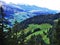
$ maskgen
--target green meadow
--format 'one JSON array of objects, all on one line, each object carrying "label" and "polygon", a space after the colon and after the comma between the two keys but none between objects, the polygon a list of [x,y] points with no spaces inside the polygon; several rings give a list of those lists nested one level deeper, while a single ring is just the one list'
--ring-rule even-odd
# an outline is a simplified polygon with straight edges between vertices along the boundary
[{"label": "green meadow", "polygon": [[[43,40],[44,40],[45,43],[50,44],[49,38],[47,37],[49,29],[52,28],[52,25],[46,23],[44,24],[39,24],[41,25],[35,24],[29,24],[27,28],[23,30],[21,30],[20,33],[19,31],[17,35],[19,35],[16,37],[20,37],[21,32],[24,31],[24,33],[25,35],[30,32],[30,34],[29,34],[25,37],[25,39],[26,37],[25,42],[29,40],[33,34],[34,35],[36,36],[40,34],[41,35]],[[39,29],[37,30],[35,32],[35,29]],[[42,33],[45,32],[47,34]]]}]

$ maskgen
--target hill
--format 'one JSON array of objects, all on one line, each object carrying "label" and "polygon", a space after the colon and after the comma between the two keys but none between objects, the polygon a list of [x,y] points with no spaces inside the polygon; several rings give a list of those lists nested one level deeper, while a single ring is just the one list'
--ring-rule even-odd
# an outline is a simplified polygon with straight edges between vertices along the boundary
[{"label": "hill", "polygon": [[54,15],[53,14],[49,15],[41,15],[35,16],[31,18],[25,20],[16,25],[16,26],[20,28],[17,29],[21,30],[19,29],[24,29],[28,27],[29,24],[37,24],[48,23],[53,25],[54,24],[54,20],[60,18],[60,13]]}]

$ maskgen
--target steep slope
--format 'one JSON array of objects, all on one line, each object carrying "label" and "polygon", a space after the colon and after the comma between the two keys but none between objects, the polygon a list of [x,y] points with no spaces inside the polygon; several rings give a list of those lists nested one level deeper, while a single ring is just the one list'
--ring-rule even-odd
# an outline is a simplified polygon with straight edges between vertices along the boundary
[{"label": "steep slope", "polygon": [[41,15],[35,16],[31,18],[27,19],[23,21],[16,25],[20,28],[17,29],[21,30],[19,29],[24,29],[28,27],[29,24],[38,24],[47,23],[54,24],[54,20],[60,18],[60,14],[57,14],[53,15]]}]

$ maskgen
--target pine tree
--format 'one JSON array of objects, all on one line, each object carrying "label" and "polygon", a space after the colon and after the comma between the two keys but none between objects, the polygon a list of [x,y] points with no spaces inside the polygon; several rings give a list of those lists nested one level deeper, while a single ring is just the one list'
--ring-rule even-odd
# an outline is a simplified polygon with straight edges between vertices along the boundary
[{"label": "pine tree", "polygon": [[17,25],[18,23],[15,19],[15,23],[12,29],[13,39],[13,43],[12,44],[14,45],[18,45],[18,41],[16,40],[18,40],[17,36],[18,30],[18,26]]},{"label": "pine tree", "polygon": [[25,35],[24,30],[22,30],[19,38],[18,37],[18,41],[20,41],[20,45],[25,45],[25,40],[24,42],[25,38]]},{"label": "pine tree", "polygon": [[36,36],[36,45],[40,45],[42,40],[42,38],[40,34]]},{"label": "pine tree", "polygon": [[32,35],[30,39],[29,41],[28,39],[27,45],[35,45],[36,41],[35,43],[35,35]]},{"label": "pine tree", "polygon": [[1,41],[0,39],[0,44],[3,45],[3,38],[4,40],[3,33],[4,35],[3,30],[3,24],[4,26],[3,21],[4,17],[5,13],[4,15],[4,11],[1,5],[0,7],[0,37]]},{"label": "pine tree", "polygon": [[[10,37],[9,36],[11,35],[11,28],[7,28],[7,25],[9,25],[9,22],[8,19],[5,19],[6,14],[4,13],[4,10],[2,6],[0,6],[0,38],[1,40],[0,40],[1,45],[6,45],[7,44],[6,41],[8,41]],[[7,30],[7,32],[4,32],[5,29]],[[9,37],[9,38],[8,38]],[[8,39],[8,40],[7,39]]]},{"label": "pine tree", "polygon": [[54,24],[51,31],[52,31],[51,34],[52,32],[52,36],[50,37],[53,37],[49,40],[51,40],[50,44],[51,42],[51,45],[60,45],[60,20],[59,18],[57,22],[54,22]]},{"label": "pine tree", "polygon": [[60,19],[58,19],[58,22],[56,26],[56,38],[57,44],[55,45],[60,45]]}]

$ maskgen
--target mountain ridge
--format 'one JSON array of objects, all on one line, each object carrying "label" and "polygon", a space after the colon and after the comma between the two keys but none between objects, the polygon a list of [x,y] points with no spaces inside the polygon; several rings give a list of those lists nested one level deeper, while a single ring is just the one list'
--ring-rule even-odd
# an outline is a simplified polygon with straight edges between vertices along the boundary
[{"label": "mountain ridge", "polygon": [[[13,4],[13,3],[9,3],[9,4],[6,3],[5,2],[2,2],[3,5],[3,8],[5,13],[7,15],[5,16],[9,21],[11,21],[12,24],[12,20],[17,19],[18,18],[19,20],[16,20],[18,21],[21,22],[21,20],[23,21],[29,18],[35,17],[34,16],[38,16],[38,15],[48,15],[49,14],[51,15],[51,14],[56,14],[57,13],[57,11],[52,10],[45,8],[44,7],[42,8],[42,7],[38,7],[34,5],[32,6],[32,5],[22,5],[22,4],[20,5],[20,4]],[[21,14],[18,14],[18,13],[21,13]],[[17,15],[17,18],[16,18],[16,15]],[[38,12],[37,10],[39,10]],[[33,11],[33,10],[35,10]],[[25,12],[23,13],[23,12]],[[22,19],[20,20],[20,19]],[[22,13],[21,12],[22,12]]]},{"label": "mountain ridge", "polygon": [[52,25],[54,25],[54,20],[60,18],[60,13],[54,15],[53,14],[51,15],[41,15],[35,16],[31,18],[25,20],[16,25],[16,26],[20,28],[17,29],[21,30],[20,29],[22,30],[28,27],[29,24],[37,24],[48,23]]}]

